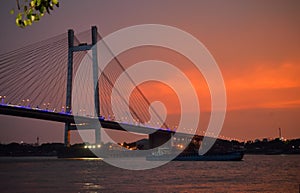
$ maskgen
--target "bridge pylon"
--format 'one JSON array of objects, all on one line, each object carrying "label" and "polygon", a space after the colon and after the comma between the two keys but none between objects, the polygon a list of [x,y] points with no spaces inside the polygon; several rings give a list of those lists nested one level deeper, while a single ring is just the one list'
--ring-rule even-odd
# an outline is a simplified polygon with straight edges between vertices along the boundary
[{"label": "bridge pylon", "polygon": [[[98,68],[97,43],[97,28],[96,26],[92,26],[91,30],[92,38],[92,44],[88,45],[85,44],[74,46],[74,31],[71,29],[68,30],[68,60],[67,81],[66,104],[66,113],[72,113],[72,92],[73,70],[73,52],[92,50],[93,71],[93,75],[94,93],[94,97],[95,113],[98,118],[100,115],[100,107],[98,77]],[[70,135],[71,127],[70,123],[66,122],[65,125],[64,142],[65,146],[70,146]],[[95,141],[98,145],[99,144],[101,139],[100,132],[101,134],[100,128],[95,128]]]}]

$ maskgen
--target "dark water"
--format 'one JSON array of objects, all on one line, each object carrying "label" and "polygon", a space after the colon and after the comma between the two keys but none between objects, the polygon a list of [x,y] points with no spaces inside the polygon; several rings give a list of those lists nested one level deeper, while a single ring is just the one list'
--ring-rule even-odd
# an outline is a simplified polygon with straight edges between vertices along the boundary
[{"label": "dark water", "polygon": [[58,193],[73,192],[162,192],[285,192],[289,192],[298,193],[300,180],[300,155],[281,155],[271,156],[245,155],[244,161],[238,162],[172,162],[158,168],[144,171],[133,171],[116,168],[111,166],[100,160],[68,160],[49,158],[0,158],[0,192],[17,192],[21,193],[28,192],[54,192]]}]

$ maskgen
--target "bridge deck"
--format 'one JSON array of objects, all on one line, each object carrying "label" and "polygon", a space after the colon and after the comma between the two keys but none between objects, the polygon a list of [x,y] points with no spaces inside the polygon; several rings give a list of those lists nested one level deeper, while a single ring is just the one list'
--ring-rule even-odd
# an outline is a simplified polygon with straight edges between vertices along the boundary
[{"label": "bridge deck", "polygon": [[[101,118],[81,116],[73,116],[75,115],[59,112],[54,112],[40,109],[24,107],[13,105],[0,105],[0,114],[14,116],[44,120],[65,123],[73,123],[72,130],[81,129],[94,129],[98,126],[100,121],[101,127],[109,129],[139,133],[144,134],[150,134],[155,132],[172,133],[176,133],[173,131],[165,130],[148,127],[139,125],[135,125],[124,123],[119,123],[114,121],[106,120]],[[75,118],[77,123],[88,123],[84,126],[75,127]],[[191,137],[191,135],[183,133],[180,135],[184,136],[183,135]]]}]

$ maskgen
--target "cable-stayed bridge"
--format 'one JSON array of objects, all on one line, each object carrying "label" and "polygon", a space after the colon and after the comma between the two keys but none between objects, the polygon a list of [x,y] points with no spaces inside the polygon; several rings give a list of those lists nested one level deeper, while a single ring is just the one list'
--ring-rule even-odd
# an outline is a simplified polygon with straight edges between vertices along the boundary
[{"label": "cable-stayed bridge", "polygon": [[[102,128],[126,131],[138,133],[149,134],[150,143],[152,147],[158,146],[169,140],[171,136],[175,133],[176,129],[169,126],[151,106],[149,101],[127,73],[118,58],[114,56],[114,67],[106,69],[99,69],[97,58],[97,42],[102,39],[101,35],[97,32],[97,27],[91,27],[92,39],[90,43],[81,43],[83,39],[87,39],[90,35],[90,30],[85,31],[75,36],[73,30],[69,30],[68,33],[61,34],[56,36],[0,55],[0,114],[39,119],[65,123],[65,132],[64,142],[67,147],[70,143],[70,131],[78,129],[91,129],[95,130],[95,142],[100,143],[100,129],[97,124],[100,122]],[[130,102],[126,101],[120,92],[115,89],[114,85],[120,74],[125,72],[127,76],[127,83],[123,87],[130,84],[136,88],[136,91],[132,93]],[[114,101],[116,106],[120,106],[125,105],[129,107],[130,113],[133,119],[129,119],[128,112],[121,108],[117,110],[123,115],[120,120],[115,119],[111,103],[111,94],[114,90],[117,95]],[[86,73],[76,77],[78,70],[86,58],[88,51],[91,51],[89,64],[85,64]],[[184,137],[192,138],[194,136],[187,133],[180,133]],[[79,81],[74,88],[74,77]],[[74,105],[72,101],[75,97],[78,102]],[[107,45],[107,53],[112,53]],[[149,122],[149,117],[151,113],[151,122]]]}]

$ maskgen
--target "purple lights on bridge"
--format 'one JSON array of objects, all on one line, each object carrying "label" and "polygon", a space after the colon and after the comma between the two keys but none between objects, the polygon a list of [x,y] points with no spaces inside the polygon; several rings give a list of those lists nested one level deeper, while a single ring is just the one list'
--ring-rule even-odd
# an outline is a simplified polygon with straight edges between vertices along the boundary
[{"label": "purple lights on bridge", "polygon": [[[36,111],[38,112],[51,113],[74,116],[79,116],[91,118],[97,118],[97,117],[85,115],[81,115],[75,114],[77,115],[72,114],[72,111],[68,112],[66,112],[64,106],[63,106],[61,111],[58,112],[54,109],[50,109],[48,105],[45,109],[38,106],[34,107],[32,107],[29,103],[25,105],[17,104],[12,104],[8,102],[6,102],[3,100],[7,97],[0,96],[1,101],[0,106],[1,108],[1,106],[6,107],[4,106],[11,107],[14,109],[26,109]],[[167,129],[162,128],[158,127],[157,128],[150,125],[142,124],[136,121],[133,123],[131,123],[127,121],[117,120],[111,119],[111,117],[105,118],[105,117],[100,115],[98,118],[101,121],[106,121],[117,122],[123,124],[137,126],[144,126],[148,128],[159,130],[164,130],[171,131],[169,128]],[[26,100],[22,100],[22,102],[27,101],[29,102],[30,100],[28,99]],[[124,118],[127,119],[127,118],[128,117]]]}]

